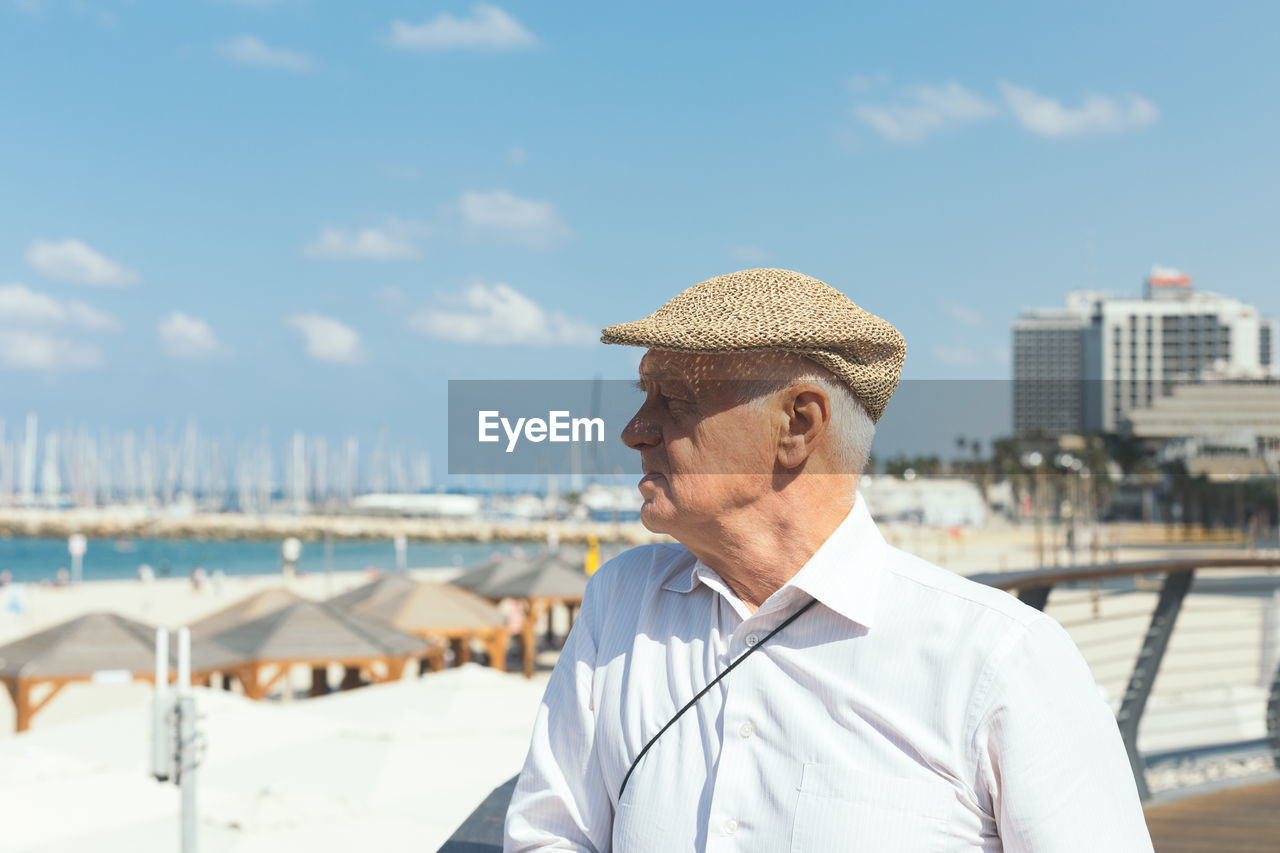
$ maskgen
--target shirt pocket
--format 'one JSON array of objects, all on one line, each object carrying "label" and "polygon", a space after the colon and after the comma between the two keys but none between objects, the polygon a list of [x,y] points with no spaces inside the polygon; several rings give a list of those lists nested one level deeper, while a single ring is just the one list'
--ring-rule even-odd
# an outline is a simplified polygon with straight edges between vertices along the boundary
[{"label": "shirt pocket", "polygon": [[909,779],[859,771],[843,766],[811,763],[804,765],[793,825],[791,853],[839,853],[844,850],[866,853],[941,853],[946,845],[945,823],[950,812],[957,807],[957,800],[950,786],[944,783]]},{"label": "shirt pocket", "polygon": [[662,809],[638,804],[633,801],[624,801],[617,806],[612,827],[612,853],[671,853],[678,848],[673,845],[666,814]]}]

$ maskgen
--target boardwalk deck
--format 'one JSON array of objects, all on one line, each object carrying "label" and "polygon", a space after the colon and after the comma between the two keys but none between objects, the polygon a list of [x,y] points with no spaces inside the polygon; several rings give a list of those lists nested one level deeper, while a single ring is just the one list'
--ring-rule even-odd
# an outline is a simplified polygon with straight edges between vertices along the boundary
[{"label": "boardwalk deck", "polygon": [[1276,853],[1280,848],[1280,781],[1242,787],[1147,808],[1146,816],[1156,853]]}]

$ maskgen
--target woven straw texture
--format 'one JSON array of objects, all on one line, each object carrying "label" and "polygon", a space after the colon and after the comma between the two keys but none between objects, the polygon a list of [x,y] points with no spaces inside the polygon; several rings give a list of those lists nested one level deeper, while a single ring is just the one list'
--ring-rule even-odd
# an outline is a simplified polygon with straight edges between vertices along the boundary
[{"label": "woven straw texture", "polygon": [[859,307],[843,294],[823,282],[796,272],[782,269],[751,269],[713,278],[690,287],[641,320],[609,326],[602,331],[602,342],[679,352],[706,353],[785,351],[802,355],[825,367],[852,389],[875,421],[879,420],[898,383],[905,355],[905,339],[893,325]]}]

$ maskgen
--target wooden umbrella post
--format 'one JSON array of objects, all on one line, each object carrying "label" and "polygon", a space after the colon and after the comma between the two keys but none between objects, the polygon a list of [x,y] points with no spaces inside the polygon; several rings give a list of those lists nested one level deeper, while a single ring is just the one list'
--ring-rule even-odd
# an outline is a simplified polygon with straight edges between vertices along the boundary
[{"label": "wooden umbrella post", "polygon": [[[17,732],[24,732],[28,730],[32,718],[52,700],[71,679],[41,680],[17,678],[9,690],[13,696],[16,711],[15,726]],[[44,696],[37,701],[32,700],[32,690],[38,684],[47,684],[50,689]]]},{"label": "wooden umbrella post", "polygon": [[502,672],[506,672],[506,661],[510,640],[510,634],[504,629],[492,631],[484,641],[492,667]]},{"label": "wooden umbrella post", "polygon": [[549,603],[547,599],[541,598],[532,598],[527,600],[528,611],[523,628],[522,637],[524,645],[524,674],[526,678],[532,678],[535,670],[535,662],[537,643],[537,624],[544,612],[548,614],[548,622],[550,622]]},{"label": "wooden umbrella post", "polygon": [[311,686],[309,696],[314,697],[322,696],[328,693],[327,674],[327,666],[321,665],[311,667]]}]

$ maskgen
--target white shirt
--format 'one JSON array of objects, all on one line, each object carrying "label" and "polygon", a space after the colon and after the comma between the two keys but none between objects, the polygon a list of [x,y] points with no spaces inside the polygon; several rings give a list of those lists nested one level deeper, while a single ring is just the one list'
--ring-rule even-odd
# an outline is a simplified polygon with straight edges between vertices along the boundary
[{"label": "white shirt", "polygon": [[[974,583],[887,545],[859,498],[850,514],[794,577],[752,613],[715,572],[678,544],[635,548],[610,561],[594,575],[536,718],[532,744],[507,815],[505,851],[567,850],[669,853],[684,851],[905,851],[1052,851],[1101,853],[1151,851],[1152,847],[1117,725],[1071,639],[1055,621],[1001,591]],[[618,789],[633,760],[653,735],[725,667],[813,597],[819,602],[730,673],[660,738],[638,764],[619,802]]]}]

